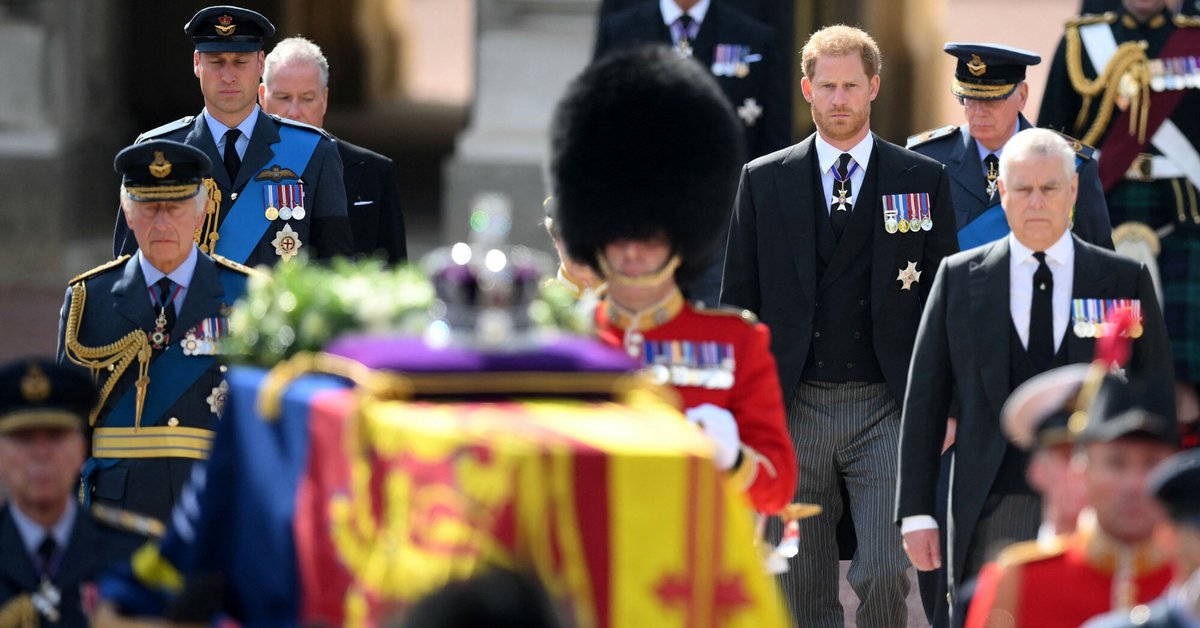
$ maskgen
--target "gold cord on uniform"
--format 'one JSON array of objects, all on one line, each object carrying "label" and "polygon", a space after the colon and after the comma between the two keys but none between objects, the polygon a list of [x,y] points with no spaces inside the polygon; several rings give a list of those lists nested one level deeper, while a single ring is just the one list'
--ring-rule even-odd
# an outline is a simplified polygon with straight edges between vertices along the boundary
[{"label": "gold cord on uniform", "polygon": [[71,298],[64,336],[65,355],[72,362],[92,370],[95,379],[101,370],[112,369],[100,390],[97,403],[89,415],[89,425],[94,426],[100,411],[116,384],[134,360],[138,361],[138,376],[136,382],[135,430],[139,427],[149,382],[148,371],[152,351],[147,333],[139,329],[133,330],[117,341],[98,347],[87,347],[78,342],[78,334],[86,298],[86,284],[81,281],[72,286]]},{"label": "gold cord on uniform", "polygon": [[1082,105],[1075,123],[1075,134],[1081,134],[1088,120],[1088,113],[1094,97],[1102,95],[1100,107],[1096,117],[1081,139],[1084,144],[1096,144],[1110,123],[1114,104],[1124,109],[1128,107],[1130,114],[1130,135],[1136,135],[1140,143],[1145,143],[1150,101],[1150,66],[1143,42],[1126,42],[1121,44],[1103,69],[1098,69],[1097,79],[1089,80],[1084,74],[1082,62],[1082,44],[1079,28],[1067,28],[1066,37],[1067,70],[1072,86],[1082,97]]},{"label": "gold cord on uniform", "polygon": [[208,198],[203,225],[197,229],[194,235],[194,240],[202,251],[209,254],[214,252],[216,242],[219,238],[218,228],[222,193],[213,178],[206,178],[203,182],[208,194]]}]

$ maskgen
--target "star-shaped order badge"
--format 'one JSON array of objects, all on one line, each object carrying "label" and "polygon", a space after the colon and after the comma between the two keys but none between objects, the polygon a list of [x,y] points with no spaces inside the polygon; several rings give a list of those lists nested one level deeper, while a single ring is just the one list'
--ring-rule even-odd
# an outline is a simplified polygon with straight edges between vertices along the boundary
[{"label": "star-shaped order badge", "polygon": [[913,261],[909,261],[907,267],[899,270],[897,280],[903,283],[901,289],[906,290],[910,290],[913,283],[919,282],[922,271],[917,271],[916,266],[917,262]]},{"label": "star-shaped order badge", "polygon": [[272,242],[275,247],[276,254],[282,258],[286,262],[296,256],[303,245],[297,234],[289,225],[285,224],[284,228],[278,232]]},{"label": "star-shaped order badge", "polygon": [[229,388],[227,381],[222,380],[219,385],[214,387],[206,400],[209,405],[211,413],[220,417],[222,416],[228,394]]}]

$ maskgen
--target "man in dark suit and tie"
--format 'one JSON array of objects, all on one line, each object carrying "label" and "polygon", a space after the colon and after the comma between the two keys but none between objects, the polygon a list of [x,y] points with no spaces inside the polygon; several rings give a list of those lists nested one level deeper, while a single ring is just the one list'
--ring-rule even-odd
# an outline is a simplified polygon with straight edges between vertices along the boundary
[{"label": "man in dark suit and tie", "polygon": [[787,64],[776,47],[774,29],[717,0],[658,0],[645,2],[602,18],[598,32],[593,60],[599,59],[610,52],[646,44],[673,45],[680,54],[694,59],[711,72],[743,123],[747,155],[754,158],[787,146],[791,140],[791,96],[788,89]]},{"label": "man in dark suit and tie", "polygon": [[[862,602],[857,613],[858,626],[902,626],[908,621],[905,600],[909,585],[899,534],[891,522],[900,409],[906,385],[909,358],[923,302],[941,258],[957,250],[948,178],[943,165],[877,138],[869,130],[870,104],[879,92],[881,59],[877,44],[868,34],[852,27],[833,26],[814,33],[802,49],[803,95],[811,105],[817,133],[796,145],[752,161],[744,167],[728,240],[720,301],[753,311],[768,325],[801,472],[795,501],[821,504],[823,514],[800,522],[800,553],[782,583],[794,616],[806,626],[841,626],[843,619],[838,597],[838,555],[834,529],[844,509],[852,510],[858,548],[848,579]],[[838,486],[844,481],[850,501],[844,504]]]},{"label": "man in dark suit and tie", "polygon": [[[42,359],[27,359],[0,366],[0,477],[9,499],[0,509],[0,614],[6,625],[87,626],[87,596],[97,596],[94,581],[107,566],[125,557],[146,539],[146,534],[162,534],[162,528],[150,525],[146,519],[103,507],[88,513],[76,500],[76,477],[88,451],[83,430],[97,393],[89,375]],[[21,624],[21,617],[32,619],[30,624]],[[141,526],[140,534],[130,531]]]},{"label": "man in dark suit and tie", "polygon": [[[264,64],[263,39],[274,35],[274,26],[258,12],[231,6],[212,6],[199,11],[183,28],[195,43],[193,65],[206,105],[200,115],[185,117],[142,134],[137,141],[168,139],[199,147],[215,165],[208,185],[211,205],[197,235],[203,253],[217,253],[235,262],[251,266],[289,261],[302,251],[314,259],[353,254],[353,243],[347,214],[341,163],[331,138],[318,129],[263,113],[257,104],[257,91]],[[133,253],[138,245],[120,210],[114,234],[114,256]]]},{"label": "man in dark suit and tie", "polygon": [[933,518],[939,456],[951,403],[958,405],[955,463],[952,470],[948,522],[948,561],[950,590],[974,576],[998,544],[1035,537],[1041,517],[1040,501],[1025,481],[1026,455],[1006,441],[999,428],[1000,410],[1013,389],[1034,375],[1062,364],[1093,361],[1096,337],[1104,334],[1114,311],[1129,310],[1137,319],[1128,371],[1139,378],[1169,380],[1172,374],[1171,356],[1162,316],[1148,271],[1143,265],[1086,243],[1069,231],[1069,214],[1076,197],[1075,155],[1066,141],[1054,131],[1029,128],[1009,141],[999,163],[999,194],[1012,232],[1007,237],[948,258],[939,270],[924,311],[913,354],[901,433],[899,480],[895,518],[901,525],[907,553],[918,570],[930,570],[941,564],[937,525]]},{"label": "man in dark suit and tie", "polygon": [[[343,165],[347,205],[356,254],[367,256],[381,254],[392,264],[407,259],[404,219],[400,203],[395,165],[391,159],[335,137],[337,149]],[[323,129],[328,102],[329,64],[320,48],[313,42],[302,37],[292,37],[282,41],[266,56],[262,83],[259,87],[259,102],[265,112]]]}]

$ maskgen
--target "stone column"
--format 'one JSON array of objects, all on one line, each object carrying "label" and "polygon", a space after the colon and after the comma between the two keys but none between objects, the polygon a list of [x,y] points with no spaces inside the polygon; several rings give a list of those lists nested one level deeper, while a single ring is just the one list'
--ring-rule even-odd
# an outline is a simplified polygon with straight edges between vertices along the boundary
[{"label": "stone column", "polygon": [[596,0],[479,0],[476,59],[476,89],[469,126],[458,136],[454,155],[446,162],[441,232],[445,243],[466,240],[472,203],[481,193],[498,192],[507,195],[512,204],[510,242],[550,250],[549,240],[540,224],[546,188],[544,174],[548,148],[548,128],[554,107],[569,81],[589,63],[595,34]]}]

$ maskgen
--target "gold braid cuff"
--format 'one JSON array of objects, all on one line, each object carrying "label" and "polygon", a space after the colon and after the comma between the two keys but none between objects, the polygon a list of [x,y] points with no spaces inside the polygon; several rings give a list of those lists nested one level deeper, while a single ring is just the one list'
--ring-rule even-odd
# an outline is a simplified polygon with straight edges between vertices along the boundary
[{"label": "gold braid cuff", "polygon": [[[1066,50],[1068,75],[1074,90],[1082,96],[1082,105],[1075,123],[1075,136],[1082,135],[1083,144],[1095,145],[1107,128],[1111,121],[1115,100],[1123,91],[1129,99],[1130,115],[1130,135],[1136,135],[1140,144],[1144,144],[1150,104],[1149,63],[1144,47],[1139,42],[1126,42],[1121,44],[1103,69],[1097,69],[1098,75],[1095,80],[1087,79],[1082,66],[1082,43],[1078,27],[1069,27],[1066,32]],[[1083,134],[1093,98],[1101,95],[1101,102],[1096,118]]]},{"label": "gold braid cuff", "polygon": [[216,242],[219,238],[218,228],[222,193],[214,179],[207,178],[202,181],[208,193],[208,200],[205,212],[205,218],[201,227],[197,229],[194,235],[194,240],[203,253],[214,253]]},{"label": "gold braid cuff", "polygon": [[98,402],[89,415],[89,425],[94,426],[100,411],[117,383],[134,360],[138,361],[138,377],[135,383],[136,389],[135,429],[139,428],[149,382],[148,371],[152,350],[146,333],[139,329],[130,332],[115,342],[98,347],[87,347],[78,342],[78,334],[86,298],[86,286],[84,282],[73,284],[64,337],[65,355],[73,363],[91,369],[96,380],[101,370],[112,369],[100,390]]}]

